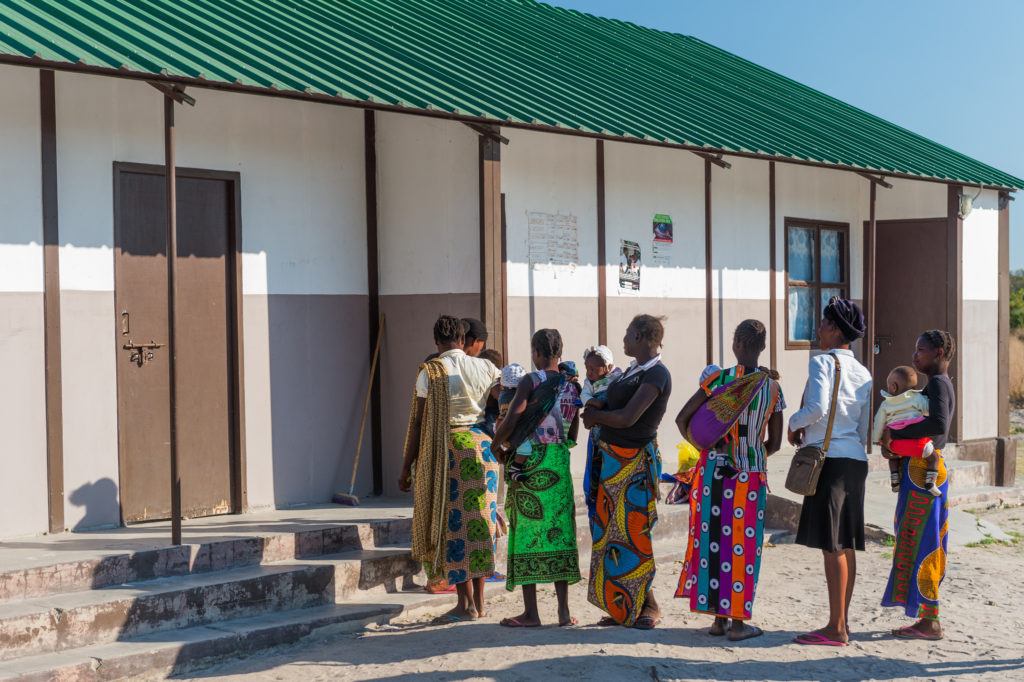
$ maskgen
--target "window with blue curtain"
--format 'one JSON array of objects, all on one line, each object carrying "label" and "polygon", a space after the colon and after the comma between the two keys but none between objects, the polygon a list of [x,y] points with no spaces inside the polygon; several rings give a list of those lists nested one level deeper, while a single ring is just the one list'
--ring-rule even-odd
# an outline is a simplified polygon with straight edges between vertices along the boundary
[{"label": "window with blue curtain", "polygon": [[786,293],[787,347],[815,347],[817,326],[823,309],[833,296],[847,297],[849,293],[849,225],[840,223],[786,219],[786,254],[787,288]]}]

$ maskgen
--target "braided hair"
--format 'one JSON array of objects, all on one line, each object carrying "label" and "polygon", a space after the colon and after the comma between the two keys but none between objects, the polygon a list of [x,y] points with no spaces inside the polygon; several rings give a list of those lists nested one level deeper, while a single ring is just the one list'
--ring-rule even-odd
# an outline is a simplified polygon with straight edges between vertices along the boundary
[{"label": "braided hair", "polygon": [[956,344],[952,335],[948,332],[943,330],[934,329],[923,332],[920,337],[932,348],[937,350],[941,349],[944,353],[944,359],[948,361],[954,357],[956,350]]},{"label": "braided hair", "polygon": [[[753,319],[746,319],[738,325],[734,333],[734,341],[748,351],[758,353],[762,352],[766,348],[767,332],[766,327],[761,321]],[[779,381],[781,376],[778,371],[764,367],[757,368],[766,373],[775,381]]]},{"label": "braided hair", "polygon": [[663,323],[666,317],[657,317],[647,314],[641,314],[634,317],[629,325],[639,334],[640,338],[657,346],[661,347],[664,337],[664,327]]},{"label": "braided hair", "polygon": [[765,349],[767,332],[764,324],[758,320],[752,319],[747,319],[740,323],[736,328],[734,334],[734,340],[745,349],[752,352],[761,352]]},{"label": "braided hair", "polygon": [[435,343],[442,344],[449,344],[463,341],[466,330],[466,325],[458,318],[447,315],[441,315],[437,320],[433,328],[433,334]]},{"label": "braided hair", "polygon": [[536,352],[541,356],[548,359],[561,358],[563,347],[563,342],[559,331],[555,329],[546,328],[538,330],[532,337],[531,342],[531,349]]}]

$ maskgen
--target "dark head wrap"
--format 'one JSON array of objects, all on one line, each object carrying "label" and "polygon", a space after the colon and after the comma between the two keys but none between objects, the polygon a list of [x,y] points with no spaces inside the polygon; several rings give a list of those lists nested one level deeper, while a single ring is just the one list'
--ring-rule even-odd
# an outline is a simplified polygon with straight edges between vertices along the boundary
[{"label": "dark head wrap", "polygon": [[852,342],[863,337],[866,330],[864,314],[858,306],[850,300],[837,297],[832,297],[823,312],[824,317],[834,323],[842,332],[847,341]]}]

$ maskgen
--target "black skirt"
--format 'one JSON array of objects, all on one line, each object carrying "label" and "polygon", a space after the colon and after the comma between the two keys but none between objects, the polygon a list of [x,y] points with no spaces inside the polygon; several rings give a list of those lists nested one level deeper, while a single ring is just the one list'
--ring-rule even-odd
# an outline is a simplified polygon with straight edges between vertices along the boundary
[{"label": "black skirt", "polygon": [[796,541],[797,544],[832,552],[849,549],[864,550],[864,516],[865,486],[868,470],[868,462],[846,458],[827,458],[823,466],[815,495],[804,498]]}]

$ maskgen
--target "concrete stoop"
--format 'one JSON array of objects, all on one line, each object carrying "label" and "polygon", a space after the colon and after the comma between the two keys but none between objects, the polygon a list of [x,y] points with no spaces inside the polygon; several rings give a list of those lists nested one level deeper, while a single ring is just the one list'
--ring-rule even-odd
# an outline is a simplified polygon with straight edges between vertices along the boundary
[{"label": "concrete stoop", "polygon": [[[989,485],[992,473],[988,462],[957,459],[955,449],[945,455],[949,481],[950,528],[949,539],[951,546],[963,546],[988,539],[1009,540],[1009,536],[991,522],[979,520],[970,510],[1006,505],[1011,506],[1024,504],[1024,486],[1001,487]],[[894,517],[897,495],[891,491],[887,464],[879,455],[870,459],[865,502],[866,540],[878,542],[894,541]],[[796,533],[803,498],[785,489],[784,482],[793,453],[779,453],[769,459],[769,479],[772,484],[767,506],[766,521],[768,526]]]},{"label": "concrete stoop", "polygon": [[[227,658],[245,656],[310,637],[352,631],[427,609],[445,609],[453,596],[427,594],[414,581],[423,582],[419,564],[411,559],[408,547],[412,519],[406,517],[359,523],[342,523],[241,538],[225,538],[197,545],[139,550],[79,561],[5,571],[0,581],[0,679],[35,680],[111,680],[188,674]],[[655,531],[659,547],[681,547],[689,523],[687,506],[659,505],[659,521]],[[586,515],[577,515],[577,530],[584,575],[591,545]],[[499,540],[499,568],[504,567],[505,541]]]}]

